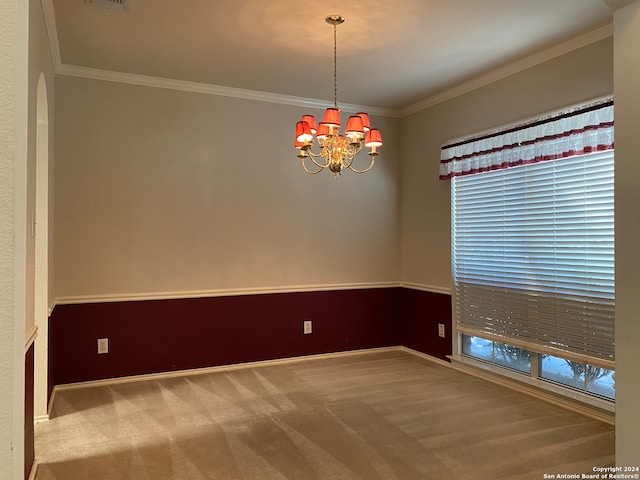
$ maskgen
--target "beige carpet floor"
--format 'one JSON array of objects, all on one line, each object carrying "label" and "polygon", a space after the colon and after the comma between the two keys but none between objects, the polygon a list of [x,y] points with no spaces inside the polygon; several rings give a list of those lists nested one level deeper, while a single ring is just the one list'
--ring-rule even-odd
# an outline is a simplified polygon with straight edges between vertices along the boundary
[{"label": "beige carpet floor", "polygon": [[472,479],[543,479],[544,474],[573,474],[592,473],[592,467],[614,465],[614,431],[613,427],[398,350],[306,360],[298,362],[62,391],[56,395],[50,420],[36,426],[36,454],[40,461],[35,480],[223,479],[280,480],[361,479],[365,480]]}]

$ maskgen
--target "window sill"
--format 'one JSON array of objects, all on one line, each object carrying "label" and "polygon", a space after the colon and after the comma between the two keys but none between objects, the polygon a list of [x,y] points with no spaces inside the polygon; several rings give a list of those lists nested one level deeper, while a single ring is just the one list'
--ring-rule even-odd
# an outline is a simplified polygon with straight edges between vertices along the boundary
[{"label": "window sill", "polygon": [[615,403],[563,387],[544,380],[531,378],[525,374],[520,373],[460,355],[447,356],[451,361],[452,368],[532,396],[599,420],[609,424],[615,424]]}]

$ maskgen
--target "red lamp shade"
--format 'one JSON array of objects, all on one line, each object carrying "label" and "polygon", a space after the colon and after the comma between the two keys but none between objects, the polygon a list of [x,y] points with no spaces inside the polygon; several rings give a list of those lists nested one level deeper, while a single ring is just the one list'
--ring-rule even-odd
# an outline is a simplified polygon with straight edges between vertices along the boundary
[{"label": "red lamp shade", "polygon": [[362,121],[364,132],[366,132],[370,130],[370,122],[368,114],[364,112],[358,112],[356,115],[360,117]]},{"label": "red lamp shade", "polygon": [[380,132],[378,129],[371,129],[366,133],[365,138],[365,147],[379,147],[383,145],[383,144]]},{"label": "red lamp shade", "polygon": [[363,124],[362,119],[358,114],[354,116],[350,116],[348,120],[345,132],[348,135],[355,136],[359,136],[361,139],[364,134]]},{"label": "red lamp shade", "polygon": [[329,127],[323,122],[321,122],[318,126],[317,134],[317,138],[318,140],[322,140],[326,139],[330,132],[329,131]]},{"label": "red lamp shade", "polygon": [[327,108],[323,117],[322,123],[326,124],[329,127],[334,127],[336,128],[340,126],[340,119],[339,110],[336,108]]},{"label": "red lamp shade", "polygon": [[311,130],[311,132],[314,136],[317,132],[317,130],[315,118],[311,115],[303,115],[302,117],[302,121],[306,121],[309,125]]},{"label": "red lamp shade", "polygon": [[309,123],[305,121],[298,121],[296,124],[296,142],[306,143],[310,142],[313,138],[313,137]]}]

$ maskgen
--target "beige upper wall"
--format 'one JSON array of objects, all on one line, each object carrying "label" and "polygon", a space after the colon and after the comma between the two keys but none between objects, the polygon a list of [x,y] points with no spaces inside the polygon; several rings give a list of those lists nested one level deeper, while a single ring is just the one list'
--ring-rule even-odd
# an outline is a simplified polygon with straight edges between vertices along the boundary
[{"label": "beige upper wall", "polygon": [[56,77],[56,159],[55,236],[56,298],[63,299],[176,294],[233,289],[290,288],[321,285],[364,284],[399,280],[398,201],[399,119],[373,118],[373,122],[382,130],[385,144],[372,172],[360,175],[346,172],[336,181],[328,171],[311,177],[302,171],[293,144],[294,124],[305,111],[298,107],[70,77]]},{"label": "beige upper wall", "polygon": [[296,107],[61,76],[57,77],[56,182],[56,298],[186,293],[218,290],[402,282],[448,289],[450,285],[450,183],[438,180],[439,148],[447,140],[530,117],[613,92],[612,40],[608,38],[402,119],[376,119],[385,137],[384,153],[371,173],[363,175],[345,174],[336,182],[326,174],[315,176],[302,175],[291,147],[293,124],[303,110]]},{"label": "beige upper wall", "polygon": [[613,39],[608,38],[437,105],[402,119],[401,216],[401,277],[403,282],[448,289],[451,285],[450,224],[450,182],[438,180],[440,147],[449,140],[523,120],[577,103],[613,93]]}]

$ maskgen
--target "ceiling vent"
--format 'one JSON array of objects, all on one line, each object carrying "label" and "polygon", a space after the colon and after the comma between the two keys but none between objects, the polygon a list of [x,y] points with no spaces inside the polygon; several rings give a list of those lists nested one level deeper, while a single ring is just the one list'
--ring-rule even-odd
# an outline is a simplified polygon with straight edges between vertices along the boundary
[{"label": "ceiling vent", "polygon": [[92,5],[114,10],[125,10],[129,7],[130,0],[85,0],[85,3]]}]

